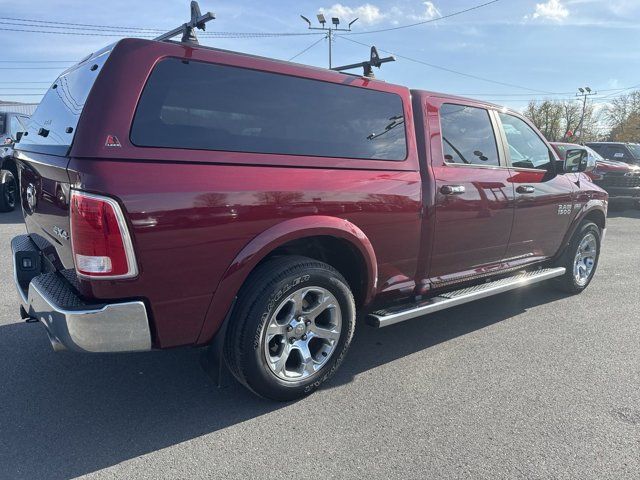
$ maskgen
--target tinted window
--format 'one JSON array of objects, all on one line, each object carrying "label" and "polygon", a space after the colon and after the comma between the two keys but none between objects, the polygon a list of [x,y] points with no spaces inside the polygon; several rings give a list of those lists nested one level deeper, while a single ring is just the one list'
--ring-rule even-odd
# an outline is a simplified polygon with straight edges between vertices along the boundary
[{"label": "tinted window", "polygon": [[611,159],[615,160],[624,161],[630,157],[625,147],[619,146],[608,146],[605,152],[605,157]]},{"label": "tinted window", "polygon": [[484,165],[498,166],[499,162],[495,137],[488,111],[480,108],[449,104],[443,104],[440,110],[443,146],[445,162],[450,163]]},{"label": "tinted window", "polygon": [[370,159],[403,160],[406,156],[406,143],[402,101],[398,95],[342,85],[240,68],[196,62],[185,63],[177,59],[168,59],[161,62],[154,70],[145,88],[138,106],[131,131],[131,141],[138,146],[161,147]]},{"label": "tinted window", "polygon": [[640,145],[636,144],[629,144],[627,146],[634,158],[634,159],[639,160],[640,158]]},{"label": "tinted window", "polygon": [[97,53],[97,56],[82,62],[68,70],[58,77],[41,101],[36,110],[26,123],[26,130],[29,135],[23,135],[18,145],[20,149],[29,150],[42,150],[54,153],[65,154],[72,142],[79,119],[91,89],[95,81],[110,53],[109,47]]},{"label": "tinted window", "polygon": [[499,115],[506,135],[510,153],[511,163],[514,167],[525,168],[550,169],[553,157],[549,149],[545,143],[533,129],[525,122],[519,118],[511,115],[500,113]]}]

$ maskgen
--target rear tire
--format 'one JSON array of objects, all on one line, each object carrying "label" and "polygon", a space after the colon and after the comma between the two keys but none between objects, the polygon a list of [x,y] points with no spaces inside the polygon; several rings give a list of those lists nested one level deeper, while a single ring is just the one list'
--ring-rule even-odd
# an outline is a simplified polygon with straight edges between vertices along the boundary
[{"label": "rear tire", "polygon": [[557,266],[566,267],[566,272],[563,276],[558,278],[555,283],[558,288],[563,291],[572,294],[579,294],[590,284],[597,269],[600,254],[601,240],[601,232],[598,226],[592,222],[584,221],[578,228],[574,234],[567,249],[559,261]]},{"label": "rear tire", "polygon": [[330,265],[306,257],[292,256],[272,259],[259,266],[249,277],[240,292],[228,328],[225,345],[225,357],[230,370],[241,383],[260,396],[279,401],[287,401],[304,397],[318,388],[335,373],[345,356],[352,341],[355,327],[355,306],[353,296],[345,279]]},{"label": "rear tire", "polygon": [[0,212],[9,212],[15,209],[18,193],[17,182],[12,172],[8,170],[0,170]]}]

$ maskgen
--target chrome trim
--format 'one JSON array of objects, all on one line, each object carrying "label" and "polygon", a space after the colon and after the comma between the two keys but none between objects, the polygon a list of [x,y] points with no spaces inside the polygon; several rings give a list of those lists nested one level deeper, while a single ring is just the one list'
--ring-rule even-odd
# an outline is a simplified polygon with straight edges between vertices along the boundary
[{"label": "chrome trim", "polygon": [[128,270],[126,274],[120,275],[110,275],[106,276],[100,275],[86,275],[81,273],[76,269],[78,277],[93,280],[102,280],[125,279],[136,277],[138,273],[137,261],[128,226],[125,220],[123,212],[118,202],[109,197],[85,192],[81,190],[71,189],[69,205],[69,211],[71,242],[73,257],[73,261],[75,266],[75,249],[73,245],[73,225],[71,211],[73,204],[74,196],[78,195],[108,203],[113,209],[115,213],[119,228],[121,232],[127,263]]},{"label": "chrome trim", "polygon": [[50,336],[71,350],[87,352],[114,352],[143,351],[151,349],[151,341],[149,324],[144,303],[140,301],[112,304],[108,304],[98,309],[92,310],[66,310],[58,306],[32,283],[29,286],[27,306],[23,305],[30,316],[37,319],[45,325]]},{"label": "chrome trim", "polygon": [[428,304],[385,315],[379,315],[375,313],[367,315],[367,322],[376,327],[380,328],[395,324],[407,320],[467,303],[473,301],[519,288],[557,277],[565,274],[567,270],[563,267],[543,270],[542,273],[536,273],[499,280],[478,286],[477,289],[451,298],[444,295],[453,295],[455,292],[446,293],[428,300]]},{"label": "chrome trim", "polygon": [[107,304],[95,309],[75,310],[67,310],[59,306],[33,283],[30,283],[26,295],[18,282],[17,269],[15,262],[15,251],[12,247],[15,286],[20,296],[21,304],[30,317],[37,319],[45,325],[53,349],[57,351],[67,349],[82,352],[125,352],[150,350],[152,345],[150,327],[145,305],[141,301]]}]

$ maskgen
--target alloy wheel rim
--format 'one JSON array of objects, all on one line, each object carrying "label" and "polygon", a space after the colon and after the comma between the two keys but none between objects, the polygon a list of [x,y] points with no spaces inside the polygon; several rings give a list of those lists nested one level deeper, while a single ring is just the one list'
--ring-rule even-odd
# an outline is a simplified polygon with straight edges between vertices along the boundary
[{"label": "alloy wheel rim", "polygon": [[334,353],[340,338],[342,326],[342,316],[339,304],[335,296],[323,287],[305,287],[292,293],[283,300],[265,323],[262,336],[263,353],[270,370],[275,376],[284,381],[295,382],[308,379],[322,369]]},{"label": "alloy wheel rim", "polygon": [[595,236],[591,232],[582,239],[578,246],[574,262],[574,270],[573,268],[574,277],[578,285],[583,286],[588,282],[593,272],[595,266],[597,255],[597,241]]}]

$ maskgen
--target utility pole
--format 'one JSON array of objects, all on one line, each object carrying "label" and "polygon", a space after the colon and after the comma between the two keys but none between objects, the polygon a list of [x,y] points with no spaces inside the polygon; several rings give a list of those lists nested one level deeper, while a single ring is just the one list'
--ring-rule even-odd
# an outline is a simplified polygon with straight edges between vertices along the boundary
[{"label": "utility pole", "polygon": [[340,21],[338,17],[331,17],[333,28],[325,26],[327,22],[322,12],[316,15],[321,27],[312,27],[310,20],[306,17],[302,15],[299,16],[308,24],[308,29],[313,30],[318,30],[326,32],[326,38],[328,39],[329,49],[329,69],[332,69],[332,48],[333,36],[335,32],[342,31],[348,32],[351,31],[351,27],[359,18],[354,19],[348,24],[348,28],[339,28]]},{"label": "utility pole", "polygon": [[578,93],[576,93],[576,97],[583,99],[583,104],[581,118],[577,128],[574,133],[577,138],[578,134],[582,138],[582,130],[585,116],[586,112],[587,98],[598,93],[592,91],[590,87],[586,86],[587,87],[582,87],[578,88]]}]

